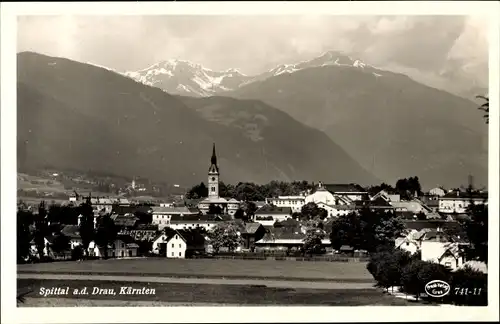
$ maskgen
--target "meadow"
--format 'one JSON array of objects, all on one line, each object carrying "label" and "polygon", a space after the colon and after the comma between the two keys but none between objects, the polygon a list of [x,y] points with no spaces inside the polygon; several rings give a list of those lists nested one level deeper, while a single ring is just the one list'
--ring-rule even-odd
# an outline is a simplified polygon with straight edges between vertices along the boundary
[{"label": "meadow", "polygon": [[252,278],[282,280],[334,281],[343,282],[373,282],[373,278],[366,269],[366,262],[318,262],[296,261],[254,260],[227,260],[205,259],[179,259],[157,258],[134,258],[127,259],[89,260],[78,262],[71,261],[33,264],[21,264],[17,266],[18,273],[55,273],[107,275],[105,274],[122,275],[149,276],[191,277],[208,278]]}]

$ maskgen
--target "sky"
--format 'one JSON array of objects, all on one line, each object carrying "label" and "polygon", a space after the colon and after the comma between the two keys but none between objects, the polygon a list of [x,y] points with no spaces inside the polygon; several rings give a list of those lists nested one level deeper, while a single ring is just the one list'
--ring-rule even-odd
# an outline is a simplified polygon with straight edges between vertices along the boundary
[{"label": "sky", "polygon": [[121,72],[140,70],[160,61],[170,59],[185,59],[215,70],[235,68],[249,75],[269,70],[277,64],[290,63],[315,57],[328,50],[334,50],[357,56],[370,64],[381,67],[396,66],[427,72],[438,73],[450,62],[456,62],[470,74],[479,79],[488,79],[488,58],[487,21],[481,17],[461,16],[176,16],[60,16],[23,16],[18,18],[18,51],[33,51],[53,56],[59,56],[109,67]]}]

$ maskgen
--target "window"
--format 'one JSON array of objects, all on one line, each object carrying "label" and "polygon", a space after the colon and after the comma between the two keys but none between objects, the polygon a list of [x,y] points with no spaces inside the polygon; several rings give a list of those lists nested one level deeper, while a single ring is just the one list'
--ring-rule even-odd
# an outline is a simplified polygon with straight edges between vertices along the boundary
[{"label": "window", "polygon": [[181,244],[179,244],[179,248],[181,248]]},{"label": "window", "polygon": [[178,239],[178,235],[175,235],[175,239]]},{"label": "window", "polygon": [[181,252],[179,252],[179,257],[181,257]]},{"label": "window", "polygon": [[174,252],[172,252],[171,254],[172,258],[174,256]]},{"label": "window", "polygon": [[172,248],[174,248],[174,244],[172,242]]},{"label": "window", "polygon": [[211,191],[214,192],[215,192],[215,187],[211,187]]}]

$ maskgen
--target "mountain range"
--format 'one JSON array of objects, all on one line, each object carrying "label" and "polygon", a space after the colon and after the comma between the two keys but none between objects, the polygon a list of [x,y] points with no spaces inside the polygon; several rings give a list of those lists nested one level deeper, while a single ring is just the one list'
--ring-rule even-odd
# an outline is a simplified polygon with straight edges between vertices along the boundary
[{"label": "mountain range", "polygon": [[157,63],[143,70],[123,73],[125,75],[141,83],[159,88],[171,94],[177,94],[198,97],[205,97],[215,95],[228,95],[229,92],[251,83],[265,80],[271,77],[283,74],[289,74],[301,70],[313,67],[330,66],[343,66],[364,69],[370,69],[375,74],[377,70],[361,61],[340,53],[332,51],[327,51],[320,56],[307,61],[300,62],[293,64],[281,64],[266,72],[253,76],[248,76],[243,74],[236,69],[231,69],[224,71],[214,71],[198,64],[183,60],[168,60]]},{"label": "mountain range", "polygon": [[[256,99],[240,99],[224,97],[196,98],[172,95],[160,89],[139,83],[112,70],[63,58],[51,57],[31,52],[22,52],[17,55],[17,118],[18,166],[19,170],[46,167],[63,169],[100,171],[118,175],[137,176],[188,186],[206,180],[211,155],[212,143],[216,143],[221,173],[221,180],[227,183],[248,182],[264,183],[273,179],[289,181],[296,180],[372,183],[380,181],[360,165],[324,133],[300,122],[282,111]],[[236,76],[238,71],[225,71]],[[229,88],[231,83],[223,83]]]},{"label": "mountain range", "polygon": [[403,74],[379,69],[359,60],[337,52],[329,51],[316,58],[294,64],[279,65],[269,71],[256,76],[246,76],[236,71],[214,72],[196,64],[176,61],[177,65],[163,62],[139,72],[125,74],[140,82],[160,88],[169,93],[199,97],[219,95],[241,99],[261,100],[268,105],[278,109],[307,125],[324,132],[367,170],[379,178],[393,184],[400,178],[416,175],[428,186],[458,186],[465,183],[468,175],[473,175],[479,184],[487,185],[487,164],[488,130],[476,108],[476,103],[453,94],[424,85]]}]

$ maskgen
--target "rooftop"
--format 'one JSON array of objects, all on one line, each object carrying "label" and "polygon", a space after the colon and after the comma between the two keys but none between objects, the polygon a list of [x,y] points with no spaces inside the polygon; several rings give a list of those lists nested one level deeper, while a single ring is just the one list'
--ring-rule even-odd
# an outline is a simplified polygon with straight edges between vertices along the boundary
[{"label": "rooftop", "polygon": [[272,205],[267,204],[258,209],[255,213],[255,215],[272,214],[287,215],[291,215],[292,213],[292,208],[290,207],[279,207]]}]

